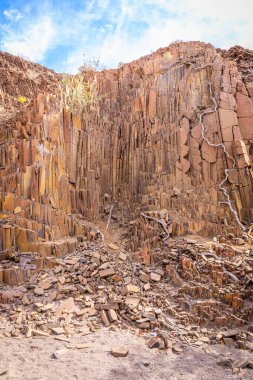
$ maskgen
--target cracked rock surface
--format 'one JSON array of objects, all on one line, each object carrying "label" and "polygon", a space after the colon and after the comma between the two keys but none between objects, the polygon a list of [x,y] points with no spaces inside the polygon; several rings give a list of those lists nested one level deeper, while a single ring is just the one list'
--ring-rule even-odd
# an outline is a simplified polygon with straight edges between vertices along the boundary
[{"label": "cracked rock surface", "polygon": [[[173,44],[114,70],[87,71],[71,79],[71,84],[93,91],[96,102],[87,104],[80,111],[69,109],[63,84],[64,76],[43,67],[5,53],[0,53],[0,338],[0,376],[10,379],[81,379],[86,374],[89,379],[223,379],[252,379],[253,330],[252,319],[253,255],[252,240],[253,196],[252,192],[253,118],[253,52],[237,46],[225,51],[201,42],[186,42]],[[12,366],[6,360],[12,355]]]}]

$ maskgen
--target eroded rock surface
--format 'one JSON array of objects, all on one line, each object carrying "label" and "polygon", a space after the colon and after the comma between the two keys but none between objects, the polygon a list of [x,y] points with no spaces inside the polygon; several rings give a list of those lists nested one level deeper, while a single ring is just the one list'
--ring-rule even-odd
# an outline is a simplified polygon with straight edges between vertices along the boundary
[{"label": "eroded rock surface", "polygon": [[[0,135],[1,237],[2,258],[6,258],[15,251],[38,253],[36,264],[44,265],[43,257],[54,255],[59,256],[76,246],[73,237],[84,234],[95,237],[97,232],[86,222],[96,220],[112,205],[125,221],[132,221],[130,225],[131,240],[129,246],[132,250],[136,250],[142,245],[148,249],[157,243],[157,230],[148,228],[140,213],[144,212],[149,215],[164,220],[171,234],[197,233],[207,237],[228,231],[238,234],[242,231],[238,223],[251,224],[253,204],[251,159],[253,131],[252,90],[253,86],[252,65],[252,52],[238,47],[225,51],[217,50],[211,45],[198,42],[175,44],[114,70],[82,74],[94,82],[101,100],[92,107],[86,106],[80,114],[71,114],[64,106],[64,95],[61,90],[61,77],[51,71],[1,52],[1,131]],[[17,100],[18,96],[26,96],[27,104],[20,104]],[[228,194],[228,199],[224,193],[224,188]],[[224,183],[227,171],[228,179]]]}]

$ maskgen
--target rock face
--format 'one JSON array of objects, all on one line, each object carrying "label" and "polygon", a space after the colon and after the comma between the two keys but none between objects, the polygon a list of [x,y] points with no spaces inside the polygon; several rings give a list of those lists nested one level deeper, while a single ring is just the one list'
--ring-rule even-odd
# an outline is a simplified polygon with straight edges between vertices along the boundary
[{"label": "rock face", "polygon": [[[80,114],[71,114],[64,106],[60,84],[61,76],[39,66],[6,54],[0,53],[0,94],[1,106],[0,129],[1,249],[4,253],[17,249],[23,252],[38,252],[43,256],[66,251],[74,240],[64,238],[92,232],[87,222],[98,219],[106,206],[114,205],[115,209],[132,220],[140,217],[140,213],[144,212],[167,222],[171,218],[170,232],[176,235],[191,232],[209,236],[225,231],[241,232],[240,223],[251,224],[253,217],[252,175],[251,162],[253,131],[253,116],[252,101],[253,93],[253,52],[237,47],[224,51],[218,50],[209,44],[194,42],[175,44],[114,70],[83,74],[95,81],[100,100],[94,107],[87,106]],[[131,249],[138,249],[141,240],[151,245],[152,237],[140,218],[132,226]],[[17,96],[26,96],[29,104],[19,104]]]}]

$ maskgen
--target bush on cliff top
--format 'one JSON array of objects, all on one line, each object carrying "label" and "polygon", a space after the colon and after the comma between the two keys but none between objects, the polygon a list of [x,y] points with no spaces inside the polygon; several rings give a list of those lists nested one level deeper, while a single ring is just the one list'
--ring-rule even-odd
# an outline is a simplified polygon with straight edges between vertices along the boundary
[{"label": "bush on cliff top", "polygon": [[97,93],[96,81],[94,80],[90,82],[86,82],[83,76],[81,75],[72,76],[68,75],[63,75],[63,79],[62,79],[61,83],[63,94],[63,100],[66,107],[69,111],[73,113],[77,113],[82,112],[83,108],[87,105],[94,106],[100,99]]}]

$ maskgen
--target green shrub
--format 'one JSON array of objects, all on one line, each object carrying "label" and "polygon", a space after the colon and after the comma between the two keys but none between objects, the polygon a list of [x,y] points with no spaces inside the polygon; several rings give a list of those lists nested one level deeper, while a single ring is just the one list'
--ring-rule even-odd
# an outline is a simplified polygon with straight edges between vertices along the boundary
[{"label": "green shrub", "polygon": [[64,73],[61,83],[63,93],[63,97],[65,105],[68,110],[73,113],[77,113],[81,112],[86,105],[94,105],[101,99],[97,95],[96,82],[94,81],[90,82],[86,82],[83,76],[79,74],[75,76],[65,75]]}]

